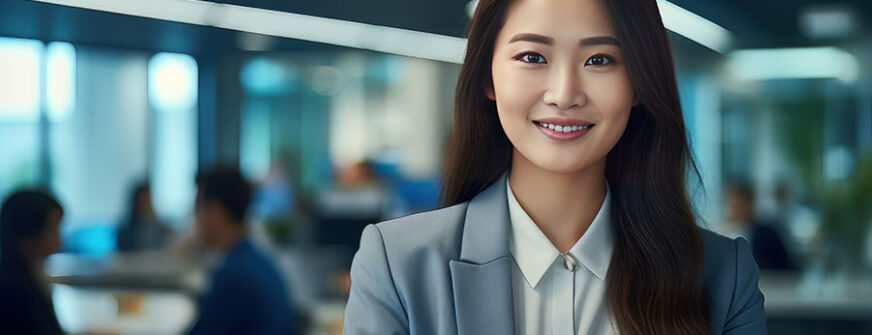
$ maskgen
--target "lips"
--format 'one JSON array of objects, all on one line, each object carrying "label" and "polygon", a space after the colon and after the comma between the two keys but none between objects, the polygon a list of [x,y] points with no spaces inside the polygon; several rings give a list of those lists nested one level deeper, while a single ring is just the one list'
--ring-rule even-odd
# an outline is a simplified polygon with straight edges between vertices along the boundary
[{"label": "lips", "polygon": [[584,125],[580,126],[576,125],[563,125],[546,123],[542,123],[537,121],[533,121],[533,123],[540,127],[549,129],[559,133],[559,132],[568,133],[581,130],[585,130],[593,127],[593,124]]},{"label": "lips", "polygon": [[584,120],[578,119],[558,118],[554,117],[545,118],[537,119],[533,121],[534,123],[547,124],[551,124],[556,126],[559,125],[562,127],[571,126],[569,127],[576,126],[585,126],[592,125],[595,123]]},{"label": "lips", "polygon": [[583,136],[593,128],[595,124],[584,120],[572,119],[546,118],[545,118],[532,121],[545,136],[553,140],[564,141],[568,141],[577,139]]}]

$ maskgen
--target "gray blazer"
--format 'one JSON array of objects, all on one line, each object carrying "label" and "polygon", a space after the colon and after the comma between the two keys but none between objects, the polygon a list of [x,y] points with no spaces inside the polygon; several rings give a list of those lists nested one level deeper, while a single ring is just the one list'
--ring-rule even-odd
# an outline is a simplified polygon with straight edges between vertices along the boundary
[{"label": "gray blazer", "polygon": [[[508,247],[510,225],[504,176],[468,202],[367,226],[363,232],[359,249],[354,258],[351,270],[352,287],[346,309],[343,334],[457,334],[461,335],[514,334],[514,326],[511,265],[513,260]],[[701,230],[704,247],[704,293],[709,302],[709,321],[713,334],[766,334],[766,316],[764,310],[764,297],[758,287],[758,268],[745,239],[730,239],[706,230]]]}]

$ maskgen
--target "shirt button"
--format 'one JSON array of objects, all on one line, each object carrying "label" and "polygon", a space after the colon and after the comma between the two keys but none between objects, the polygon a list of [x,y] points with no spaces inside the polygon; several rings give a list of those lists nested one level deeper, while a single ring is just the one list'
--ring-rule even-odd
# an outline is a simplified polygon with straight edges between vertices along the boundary
[{"label": "shirt button", "polygon": [[577,267],[577,263],[573,257],[569,254],[567,253],[565,254],[560,254],[563,256],[565,268],[571,272],[575,272],[574,271]]}]

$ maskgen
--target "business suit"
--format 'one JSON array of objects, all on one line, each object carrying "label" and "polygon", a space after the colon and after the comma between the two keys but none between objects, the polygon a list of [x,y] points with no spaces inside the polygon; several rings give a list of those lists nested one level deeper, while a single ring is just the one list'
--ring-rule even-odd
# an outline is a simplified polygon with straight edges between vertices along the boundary
[{"label": "business suit", "polygon": [[[362,234],[360,250],[355,255],[351,270],[352,287],[345,314],[344,335],[371,334],[514,334],[511,268],[513,260],[508,245],[510,231],[505,175],[469,201],[449,207],[367,226]],[[744,239],[733,240],[701,229],[704,248],[704,294],[709,303],[709,322],[713,334],[766,334],[766,318],[763,306],[764,298],[758,287],[758,268]]]}]

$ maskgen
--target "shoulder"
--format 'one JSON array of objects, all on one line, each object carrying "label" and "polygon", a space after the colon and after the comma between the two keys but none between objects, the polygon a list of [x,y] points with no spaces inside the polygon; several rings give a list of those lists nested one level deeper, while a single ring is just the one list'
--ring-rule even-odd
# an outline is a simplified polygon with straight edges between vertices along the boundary
[{"label": "shoulder", "polygon": [[[0,296],[3,302],[0,306],[0,333],[10,330],[6,326],[11,326],[14,331],[10,333],[45,333],[52,325],[54,316],[48,296],[44,295],[36,284],[23,275],[13,273],[0,275]],[[0,269],[1,273],[7,269]]]},{"label": "shoulder", "polygon": [[409,271],[424,271],[427,266],[442,266],[447,264],[447,260],[459,257],[459,253],[466,213],[467,202],[452,206],[410,215],[366,226],[361,236],[360,247],[356,254],[352,270],[356,267],[362,272],[383,271],[399,275]]},{"label": "shoulder", "polygon": [[749,334],[758,334],[761,329],[765,330],[766,318],[764,308],[764,297],[759,287],[759,268],[753,256],[748,242],[743,237],[729,238],[701,228],[700,233],[703,245],[704,253],[703,285],[707,300],[710,306],[710,321],[715,326],[725,329],[737,328],[747,330]]},{"label": "shoulder", "polygon": [[266,254],[251,242],[245,241],[246,244],[237,248],[227,256],[224,263],[215,273],[215,282],[251,294],[262,291],[271,291],[281,287],[282,280],[278,270]]},{"label": "shoulder", "polygon": [[0,294],[3,298],[4,304],[0,306],[0,310],[6,311],[7,309],[22,303],[28,302],[27,296],[30,291],[28,286],[23,279],[0,272]]},{"label": "shoulder", "polygon": [[724,251],[735,248],[736,240],[717,233],[705,228],[700,228],[699,230],[704,249],[707,257],[711,253],[715,253],[712,256],[722,255]]},{"label": "shoulder", "polygon": [[752,256],[749,244],[743,237],[734,238],[730,238],[700,227],[700,234],[703,246],[704,254],[704,270],[706,275],[732,273],[738,269],[745,270],[751,267],[757,267],[756,262]]},{"label": "shoulder", "polygon": [[367,229],[372,230],[377,230],[387,249],[395,249],[390,251],[405,251],[423,247],[452,246],[455,242],[459,245],[466,213],[467,203],[463,203],[452,206],[414,214],[378,223]]},{"label": "shoulder", "polygon": [[0,269],[0,296],[4,297],[4,301],[9,300],[15,300],[28,301],[31,296],[39,292],[32,279],[22,273],[23,270],[15,268],[17,269]]}]

